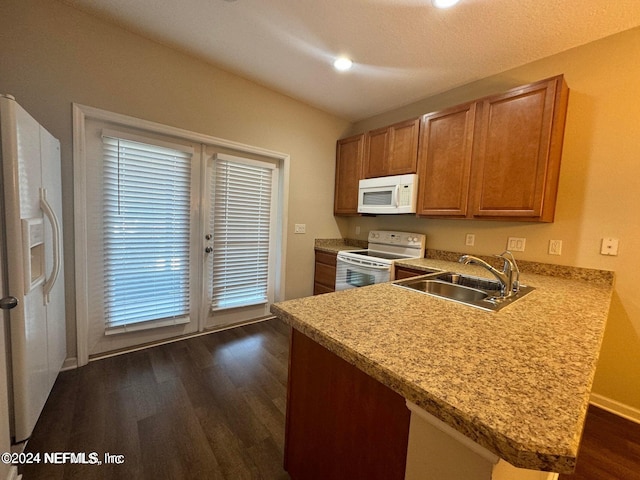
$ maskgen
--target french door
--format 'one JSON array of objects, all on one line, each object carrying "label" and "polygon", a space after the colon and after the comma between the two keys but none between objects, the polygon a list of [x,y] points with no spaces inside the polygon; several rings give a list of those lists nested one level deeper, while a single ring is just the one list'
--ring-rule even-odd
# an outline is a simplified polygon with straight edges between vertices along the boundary
[{"label": "french door", "polygon": [[276,258],[274,247],[277,242],[278,174],[278,163],[274,161],[258,157],[230,155],[216,152],[214,148],[206,149],[208,186],[207,193],[207,229],[205,233],[207,311],[204,316],[206,328],[225,325],[263,317],[269,315],[269,304],[273,301]]},{"label": "french door", "polygon": [[78,362],[81,366],[91,357],[260,318],[269,315],[269,304],[280,297],[278,279],[283,271],[282,234],[283,163],[285,158],[255,149],[230,149],[225,145],[208,144],[200,136],[120,116],[115,123],[106,112],[90,110],[91,116],[74,110],[74,133],[84,149],[74,154],[76,206],[76,278],[78,310]]}]

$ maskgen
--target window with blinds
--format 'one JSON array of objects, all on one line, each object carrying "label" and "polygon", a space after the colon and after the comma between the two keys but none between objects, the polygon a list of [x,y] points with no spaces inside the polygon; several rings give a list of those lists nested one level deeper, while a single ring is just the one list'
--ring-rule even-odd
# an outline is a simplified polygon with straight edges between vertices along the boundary
[{"label": "window with blinds", "polygon": [[210,278],[210,283],[212,290],[211,310],[217,310],[265,303],[269,301],[269,271],[274,171],[274,164],[225,155],[218,155],[215,160],[211,178],[210,221],[213,231]]},{"label": "window with blinds", "polygon": [[172,148],[159,144],[150,144],[125,138],[117,133],[103,130],[104,174],[104,282],[106,334],[189,322],[189,282],[191,170],[192,148],[178,146]]}]

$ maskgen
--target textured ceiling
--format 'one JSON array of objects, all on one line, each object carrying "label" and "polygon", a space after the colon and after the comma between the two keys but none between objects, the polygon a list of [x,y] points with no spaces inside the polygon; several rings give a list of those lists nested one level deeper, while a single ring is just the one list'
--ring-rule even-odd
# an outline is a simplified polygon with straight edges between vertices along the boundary
[{"label": "textured ceiling", "polygon": [[[556,53],[640,25],[640,0],[461,0],[457,6],[444,10],[435,9],[428,0],[61,0],[67,4],[112,22],[148,38],[196,56],[212,64],[349,120],[359,120]],[[332,68],[333,57],[340,54],[350,55],[355,64],[351,71],[339,73]]]}]

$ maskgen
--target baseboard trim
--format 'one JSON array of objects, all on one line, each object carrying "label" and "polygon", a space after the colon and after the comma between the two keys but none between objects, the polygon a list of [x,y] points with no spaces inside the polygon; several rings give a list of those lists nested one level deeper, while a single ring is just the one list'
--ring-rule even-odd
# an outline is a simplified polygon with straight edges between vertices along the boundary
[{"label": "baseboard trim", "polygon": [[61,368],[61,371],[65,371],[75,369],[78,367],[78,362],[77,357],[69,357],[71,358],[66,358]]},{"label": "baseboard trim", "polygon": [[592,393],[590,397],[590,403],[595,406],[602,409],[626,419],[638,424],[640,424],[640,410],[609,398],[598,394]]},{"label": "baseboard trim", "polygon": [[[199,332],[143,345],[138,347],[133,347],[115,352],[108,352],[89,358],[89,361],[93,361],[142,350],[153,347],[188,339],[238,327],[273,319],[277,317],[269,315],[264,317],[226,325],[220,327],[216,327]],[[71,357],[64,360],[61,371],[72,370],[78,368],[78,357]]]},{"label": "baseboard trim", "polygon": [[217,327],[210,328],[203,331],[159,341],[111,352],[107,352],[89,357],[89,362],[143,350],[150,348],[177,342],[218,332],[265,321],[278,318],[272,315],[268,315],[263,317],[229,324]]}]

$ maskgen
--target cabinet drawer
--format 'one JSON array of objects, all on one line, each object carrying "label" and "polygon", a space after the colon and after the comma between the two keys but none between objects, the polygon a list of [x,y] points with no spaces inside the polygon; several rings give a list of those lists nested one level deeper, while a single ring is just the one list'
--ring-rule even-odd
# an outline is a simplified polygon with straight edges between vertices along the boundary
[{"label": "cabinet drawer", "polygon": [[426,274],[426,271],[410,269],[405,267],[395,267],[395,278],[396,280],[400,279],[413,277]]},{"label": "cabinet drawer", "polygon": [[313,295],[318,295],[327,293],[331,293],[335,291],[335,287],[329,287],[316,282],[314,282],[314,286]]},{"label": "cabinet drawer", "polygon": [[337,253],[332,253],[316,250],[315,253],[314,289],[313,295],[328,293],[335,291],[336,264],[337,258]]},{"label": "cabinet drawer", "polygon": [[315,268],[314,282],[332,288],[330,289],[335,289],[336,268],[337,267],[320,263],[316,263]]},{"label": "cabinet drawer", "polygon": [[316,263],[320,263],[328,265],[335,267],[337,259],[337,254],[320,251],[315,250],[315,259]]}]

